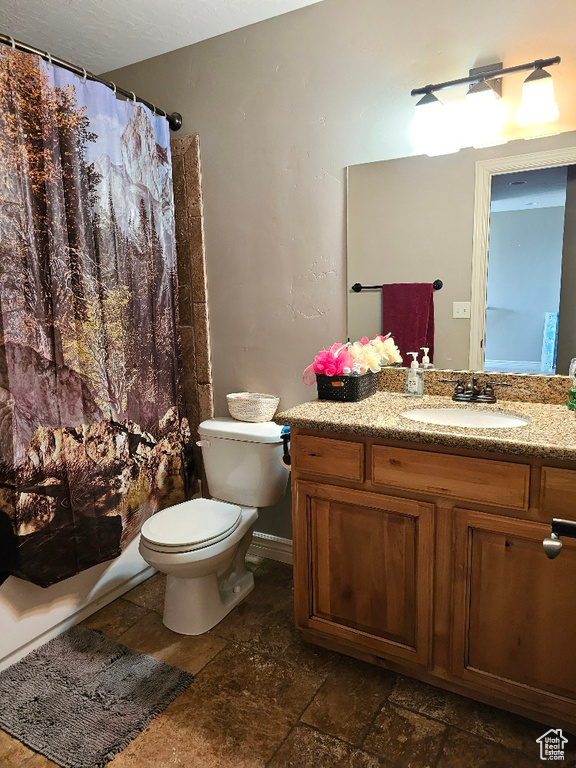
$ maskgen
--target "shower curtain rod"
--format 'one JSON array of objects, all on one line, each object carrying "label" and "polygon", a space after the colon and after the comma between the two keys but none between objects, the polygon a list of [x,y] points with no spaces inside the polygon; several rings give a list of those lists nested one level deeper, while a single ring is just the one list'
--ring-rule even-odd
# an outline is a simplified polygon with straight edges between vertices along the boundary
[{"label": "shower curtain rod", "polygon": [[0,34],[0,43],[11,47],[17,50],[38,55],[42,58],[50,63],[55,64],[83,78],[98,82],[113,90],[115,94],[121,94],[129,100],[143,104],[156,114],[165,117],[173,131],[178,131],[182,125],[182,117],[180,113],[176,112],[169,114],[142,98],[137,96],[132,92],[118,87],[115,83],[106,80],[88,71],[83,67],[78,66],[29,45],[16,40],[8,35]]}]

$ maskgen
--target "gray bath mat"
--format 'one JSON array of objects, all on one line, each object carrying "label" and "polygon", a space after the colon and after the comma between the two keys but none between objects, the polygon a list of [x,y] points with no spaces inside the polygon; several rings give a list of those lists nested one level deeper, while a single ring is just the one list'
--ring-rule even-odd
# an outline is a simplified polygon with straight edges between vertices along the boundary
[{"label": "gray bath mat", "polygon": [[97,632],[80,627],[73,627],[0,673],[0,727],[25,744],[65,768],[96,768],[103,766],[122,750],[191,683],[194,676],[152,657],[140,654],[109,639]]}]

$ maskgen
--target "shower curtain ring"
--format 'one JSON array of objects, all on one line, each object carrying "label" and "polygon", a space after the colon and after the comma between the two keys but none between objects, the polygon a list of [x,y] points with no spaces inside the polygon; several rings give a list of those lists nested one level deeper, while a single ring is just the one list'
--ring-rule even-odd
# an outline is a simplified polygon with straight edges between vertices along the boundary
[{"label": "shower curtain ring", "polygon": [[16,46],[14,38],[12,36],[8,36],[10,41],[11,41],[11,47],[15,50],[16,50]]},{"label": "shower curtain ring", "polygon": [[134,93],[135,92],[130,92],[130,93],[132,97],[132,101],[135,105],[136,103],[136,97]]},{"label": "shower curtain ring", "polygon": [[117,87],[114,82],[111,82],[112,88],[114,95],[116,95],[117,91]]},{"label": "shower curtain ring", "polygon": [[83,67],[82,66],[83,76],[81,82],[84,83],[86,82],[87,78],[87,73],[85,68]]},{"label": "shower curtain ring", "polygon": [[48,52],[47,51],[46,56],[48,63],[52,65],[52,57],[50,53]]}]

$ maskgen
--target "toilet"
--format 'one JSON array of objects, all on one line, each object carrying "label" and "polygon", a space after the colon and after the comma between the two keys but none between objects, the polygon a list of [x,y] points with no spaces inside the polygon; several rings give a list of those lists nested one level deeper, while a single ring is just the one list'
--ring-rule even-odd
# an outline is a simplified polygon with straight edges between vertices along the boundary
[{"label": "toilet", "polygon": [[228,416],[203,421],[198,428],[205,472],[211,499],[197,498],[165,509],[152,516],[142,526],[139,547],[140,554],[148,564],[167,575],[163,621],[170,630],[187,635],[200,635],[218,624],[254,587],[253,574],[246,568],[245,557],[251,542],[253,526],[258,516],[258,508],[274,505],[285,494],[289,472],[282,460],[283,450],[280,427],[272,422],[251,423],[238,421]]}]

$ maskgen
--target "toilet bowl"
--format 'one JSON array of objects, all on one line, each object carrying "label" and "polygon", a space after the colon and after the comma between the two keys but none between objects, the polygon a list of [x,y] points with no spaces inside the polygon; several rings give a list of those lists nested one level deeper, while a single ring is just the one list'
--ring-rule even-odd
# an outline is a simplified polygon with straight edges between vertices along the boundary
[{"label": "toilet bowl", "polygon": [[209,490],[219,498],[198,498],[170,507],[157,513],[145,522],[141,530],[139,550],[146,562],[167,575],[163,621],[170,630],[187,635],[199,635],[214,627],[254,588],[254,577],[245,564],[245,557],[252,538],[252,528],[258,516],[258,508],[274,504],[284,495],[289,472],[282,461],[281,427],[272,423],[244,423],[225,417],[205,421],[199,426],[200,442]]}]

